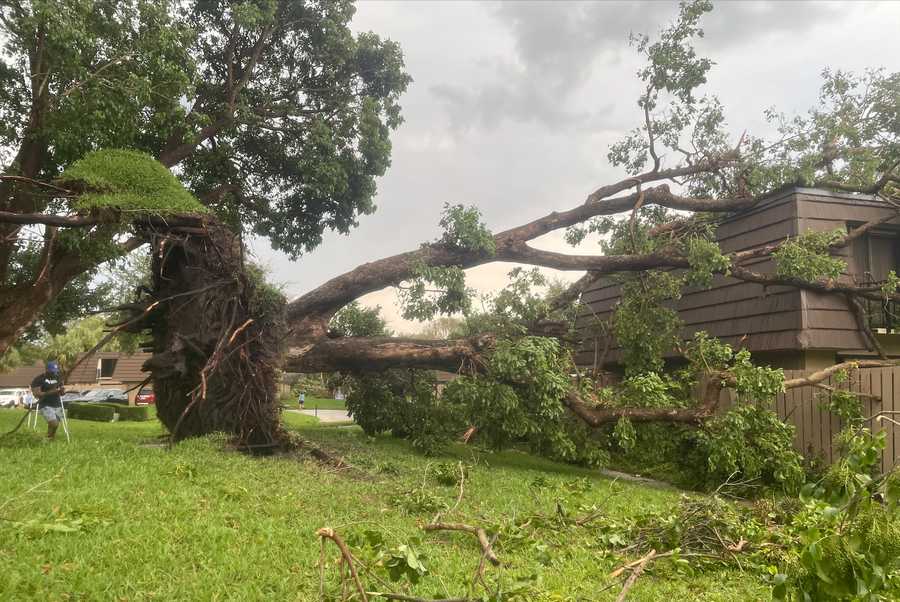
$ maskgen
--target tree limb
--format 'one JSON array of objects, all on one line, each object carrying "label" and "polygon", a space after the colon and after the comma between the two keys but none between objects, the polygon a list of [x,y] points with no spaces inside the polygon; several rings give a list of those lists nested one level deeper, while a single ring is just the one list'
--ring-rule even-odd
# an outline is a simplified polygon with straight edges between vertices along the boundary
[{"label": "tree limb", "polygon": [[486,533],[482,528],[460,523],[430,523],[423,526],[423,529],[427,531],[448,530],[467,532],[475,535],[479,542],[486,557],[493,565],[498,566],[501,564],[493,550]]},{"label": "tree limb", "polygon": [[814,386],[826,380],[835,373],[846,370],[853,370],[865,368],[891,367],[900,365],[900,360],[855,360],[841,363],[807,375],[784,381],[784,389],[789,389],[806,386]]}]

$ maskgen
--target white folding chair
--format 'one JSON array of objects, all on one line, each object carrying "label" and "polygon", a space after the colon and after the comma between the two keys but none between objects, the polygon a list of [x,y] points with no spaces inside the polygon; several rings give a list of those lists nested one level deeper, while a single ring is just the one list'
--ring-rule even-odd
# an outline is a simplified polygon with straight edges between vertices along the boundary
[{"label": "white folding chair", "polygon": [[68,428],[68,424],[67,415],[64,402],[61,402],[60,405],[62,417],[61,421],[64,432],[66,437],[67,443],[71,442],[69,429]]},{"label": "white folding chair", "polygon": [[27,410],[29,413],[27,419],[27,426],[30,426],[33,430],[37,430],[38,418],[39,412],[37,406],[37,400],[34,400]]}]

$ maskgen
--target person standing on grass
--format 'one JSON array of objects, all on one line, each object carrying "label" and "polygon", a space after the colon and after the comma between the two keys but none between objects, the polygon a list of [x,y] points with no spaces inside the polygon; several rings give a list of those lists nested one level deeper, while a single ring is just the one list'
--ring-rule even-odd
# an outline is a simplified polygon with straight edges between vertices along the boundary
[{"label": "person standing on grass", "polygon": [[299,395],[299,406],[302,411],[305,407],[305,392],[301,391]]},{"label": "person standing on grass", "polygon": [[45,372],[35,377],[31,384],[32,393],[38,401],[38,410],[47,422],[48,426],[47,440],[53,440],[63,415],[61,397],[64,392],[64,388],[61,383],[59,366],[56,361],[47,361]]}]

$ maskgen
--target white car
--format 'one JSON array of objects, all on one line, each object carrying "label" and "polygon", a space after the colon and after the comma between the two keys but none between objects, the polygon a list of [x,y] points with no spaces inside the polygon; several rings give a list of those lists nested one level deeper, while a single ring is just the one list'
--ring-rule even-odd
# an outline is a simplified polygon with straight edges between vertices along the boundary
[{"label": "white car", "polygon": [[15,407],[21,398],[27,407],[33,396],[29,389],[0,389],[0,407]]}]

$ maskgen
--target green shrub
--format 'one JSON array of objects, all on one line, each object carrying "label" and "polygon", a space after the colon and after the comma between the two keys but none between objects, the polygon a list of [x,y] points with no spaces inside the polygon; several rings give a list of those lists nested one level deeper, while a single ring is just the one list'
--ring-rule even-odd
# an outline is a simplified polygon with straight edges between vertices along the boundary
[{"label": "green shrub", "polygon": [[103,404],[79,403],[70,403],[65,405],[68,417],[76,419],[88,420],[104,422],[109,422],[113,420],[115,412],[114,406]]},{"label": "green shrub", "polygon": [[780,419],[773,411],[761,404],[739,403],[724,414],[709,421],[696,434],[698,458],[707,458],[707,485],[713,487],[728,480],[753,481],[755,485],[762,485],[779,487],[790,493],[796,491],[803,482],[802,456],[793,449],[794,428]]},{"label": "green shrub", "polygon": [[465,428],[460,411],[451,404],[436,395],[433,375],[430,371],[414,370],[391,370],[376,374],[350,375],[351,392],[346,401],[347,411],[368,436],[390,431],[393,436],[408,439],[415,448],[426,453],[435,453],[457,433]]},{"label": "green shrub", "polygon": [[150,412],[148,406],[121,406],[117,408],[119,416],[119,420],[126,421],[146,421],[150,419]]}]

